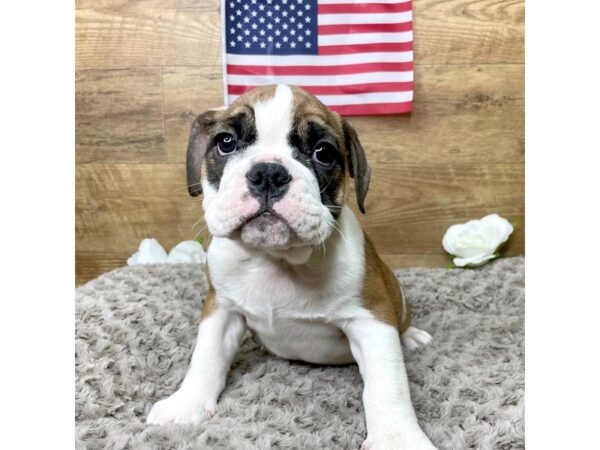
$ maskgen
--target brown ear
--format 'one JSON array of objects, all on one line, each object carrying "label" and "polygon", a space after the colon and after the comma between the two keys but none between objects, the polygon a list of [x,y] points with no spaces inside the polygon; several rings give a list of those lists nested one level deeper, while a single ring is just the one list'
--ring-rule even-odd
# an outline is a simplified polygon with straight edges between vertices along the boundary
[{"label": "brown ear", "polygon": [[218,111],[214,110],[209,110],[198,116],[193,122],[188,142],[186,164],[188,193],[192,196],[197,196],[202,193],[201,178],[201,169],[202,163],[206,154],[208,143],[208,129],[215,122]]},{"label": "brown ear", "polygon": [[354,180],[358,206],[363,215],[365,212],[364,202],[369,187],[371,171],[371,167],[366,158],[366,155],[355,130],[348,121],[342,119],[344,133],[345,145],[349,152],[349,173]]}]

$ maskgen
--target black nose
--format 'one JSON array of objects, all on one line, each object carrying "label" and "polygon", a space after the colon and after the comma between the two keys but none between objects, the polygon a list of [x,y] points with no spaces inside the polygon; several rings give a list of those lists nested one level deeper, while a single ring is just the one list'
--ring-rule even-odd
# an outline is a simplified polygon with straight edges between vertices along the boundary
[{"label": "black nose", "polygon": [[264,201],[267,205],[282,197],[286,193],[292,178],[288,171],[283,165],[276,163],[268,163],[262,162],[254,165],[246,175],[250,192],[254,196]]}]

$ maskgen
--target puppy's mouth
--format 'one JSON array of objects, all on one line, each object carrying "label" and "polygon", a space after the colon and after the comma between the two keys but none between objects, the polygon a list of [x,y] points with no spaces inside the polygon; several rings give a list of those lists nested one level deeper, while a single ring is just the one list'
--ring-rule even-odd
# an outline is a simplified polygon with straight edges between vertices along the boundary
[{"label": "puppy's mouth", "polygon": [[285,219],[269,208],[263,208],[258,212],[243,222],[240,228],[240,234],[242,242],[249,246],[259,248],[287,248],[295,235]]},{"label": "puppy's mouth", "polygon": [[287,221],[269,207],[262,207],[258,212],[250,216],[244,220],[240,228],[251,222],[252,222],[258,219],[263,220],[269,222],[273,222],[278,220],[283,222]]}]

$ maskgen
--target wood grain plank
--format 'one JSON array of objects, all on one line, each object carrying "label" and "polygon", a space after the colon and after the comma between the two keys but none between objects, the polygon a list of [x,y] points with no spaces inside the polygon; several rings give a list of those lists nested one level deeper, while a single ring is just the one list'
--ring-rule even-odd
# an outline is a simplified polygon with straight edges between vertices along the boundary
[{"label": "wood grain plank", "polygon": [[432,267],[443,268],[447,267],[450,260],[446,255],[407,255],[385,254],[380,253],[380,256],[387,265],[393,269],[401,269],[419,267]]},{"label": "wood grain plank", "polygon": [[159,66],[190,65],[200,66],[208,70],[221,70],[220,17],[219,11],[205,11],[138,8],[121,10],[115,9],[81,9],[76,11],[76,64],[78,68]]},{"label": "wood grain plank", "polygon": [[[103,0],[98,7],[89,0],[80,1],[76,13],[76,61],[78,67],[161,66],[173,65],[220,66],[220,22],[219,11],[213,0],[200,9],[186,9],[184,3],[180,9],[174,1],[167,2],[165,7],[157,0],[144,7],[132,1],[117,1]],[[463,0],[414,0],[415,64],[479,64],[524,63],[524,2],[520,0],[505,1],[491,0],[475,0],[467,3]]]},{"label": "wood grain plank", "polygon": [[523,0],[439,0],[413,0],[413,15],[415,64],[471,64],[524,63],[524,45],[525,9]]},{"label": "wood grain plank", "polygon": [[126,162],[164,162],[166,158],[164,137],[161,73],[159,69],[145,69],[79,70],[76,74],[76,163],[128,161]]},{"label": "wood grain plank", "polygon": [[79,253],[76,255],[75,268],[75,280],[76,286],[80,286],[85,283],[92,280],[105,273],[126,265],[126,261],[130,254],[122,254],[120,255],[112,253]]},{"label": "wood grain plank", "polygon": [[[420,254],[417,252],[422,251],[424,255],[436,256],[440,258],[444,257],[448,263],[448,258],[441,244],[443,235],[450,225],[457,223],[463,223],[472,219],[477,219],[498,210],[497,208],[482,208],[477,210],[473,208],[474,214],[457,217],[440,217],[429,221],[407,222],[398,222],[393,226],[376,224],[379,218],[368,219],[362,219],[365,231],[371,236],[377,247],[388,254],[403,255]],[[508,256],[523,255],[525,251],[525,228],[522,224],[514,232],[509,241],[503,248],[502,253]],[[510,221],[517,221],[523,224],[524,216],[522,212],[509,212],[500,214]]]},{"label": "wood grain plank", "polygon": [[203,216],[199,200],[191,198],[186,191],[185,170],[184,165],[154,164],[89,164],[76,167],[76,227],[77,253],[113,253],[117,255],[130,254],[136,251],[141,239],[148,237],[155,237],[168,249],[180,241],[194,238],[204,223],[200,223],[192,230],[196,221]]},{"label": "wood grain plank", "polygon": [[[524,162],[524,67],[520,65],[479,65],[455,66],[421,66],[416,68],[415,101],[412,115],[356,117],[348,118],[356,128],[372,164],[409,163]],[[196,115],[207,109],[222,105],[222,82],[201,68],[189,67],[168,68],[163,71],[166,143],[169,162],[184,162],[188,136],[191,124]]]},{"label": "wood grain plank", "polygon": [[[400,165],[374,166],[371,186],[366,202],[366,214],[359,218],[374,242],[389,254],[444,254],[441,244],[442,236],[450,225],[482,217],[495,212],[511,221],[524,222],[524,169],[521,163],[479,165],[472,164],[432,165]],[[524,254],[524,227],[520,226],[515,232],[508,250],[511,255]],[[356,213],[354,195],[349,198]]]},{"label": "wood grain plank", "polygon": [[356,128],[363,145],[367,150],[370,161],[374,164],[387,164],[396,162],[415,163],[524,162],[524,65],[473,65],[469,66],[420,66],[415,69],[414,111],[409,115],[348,118]]},{"label": "wood grain plank", "polygon": [[220,72],[216,74],[199,67],[168,67],[163,70],[164,104],[166,147],[169,162],[185,162],[185,155],[191,124],[197,115],[209,109],[223,106],[223,84],[220,76]]},{"label": "wood grain plank", "polygon": [[213,11],[219,11],[220,7],[220,0],[127,0],[76,0],[76,9],[101,9],[124,10],[142,10],[147,9],[178,10]]}]

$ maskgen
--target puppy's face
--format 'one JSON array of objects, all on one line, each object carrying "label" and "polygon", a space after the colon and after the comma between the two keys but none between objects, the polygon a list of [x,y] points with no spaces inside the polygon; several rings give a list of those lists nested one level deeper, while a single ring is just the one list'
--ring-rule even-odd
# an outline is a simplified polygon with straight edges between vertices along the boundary
[{"label": "puppy's face", "polygon": [[364,199],[368,186],[370,170],[362,148],[352,127],[335,113],[331,112],[317,99],[299,88],[278,85],[257,88],[240,97],[227,109],[208,111],[197,118],[192,128],[188,148],[187,162],[188,186],[191,195],[204,194],[203,205],[209,231],[215,236],[236,239],[253,248],[278,249],[321,244],[331,233],[345,201],[347,174],[355,179],[359,207],[364,213]]}]

